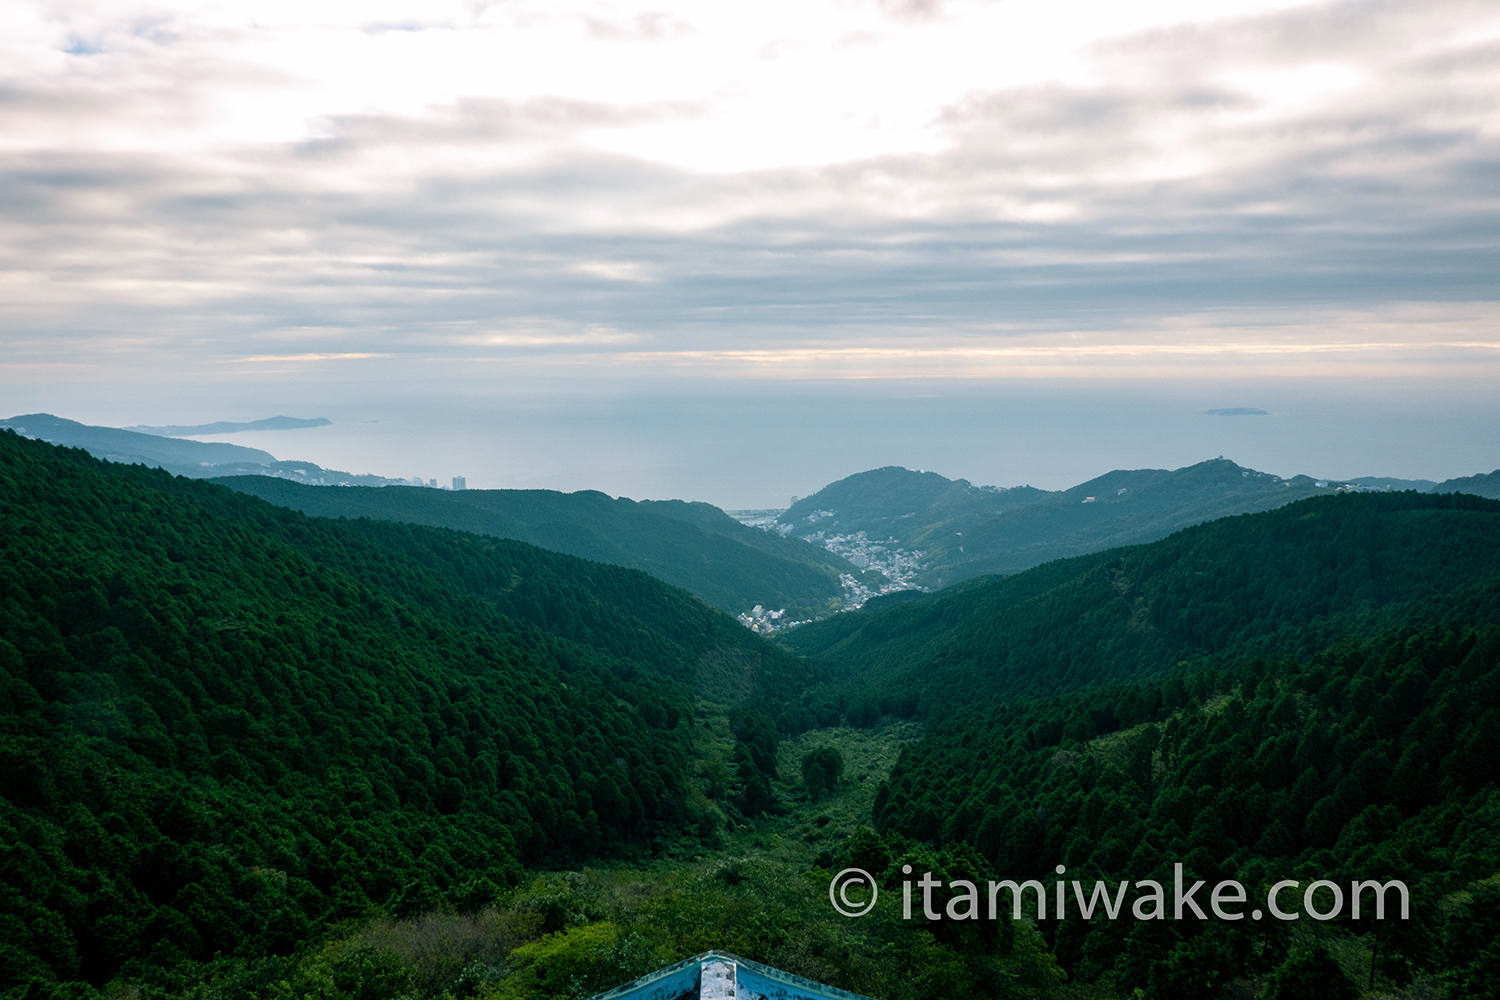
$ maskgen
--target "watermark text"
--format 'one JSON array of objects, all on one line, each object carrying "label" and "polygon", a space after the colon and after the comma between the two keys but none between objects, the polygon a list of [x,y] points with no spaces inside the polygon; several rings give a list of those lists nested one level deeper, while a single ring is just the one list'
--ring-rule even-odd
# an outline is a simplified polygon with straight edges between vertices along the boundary
[{"label": "watermark text", "polygon": [[[1356,920],[1409,919],[1409,891],[1400,880],[1355,879],[1345,884],[1322,878],[1305,884],[1288,878],[1272,884],[1248,911],[1252,894],[1237,880],[1226,880],[1207,887],[1205,880],[1188,881],[1179,862],[1168,885],[1156,880],[1106,882],[1057,879],[1050,887],[1038,880],[992,880],[982,885],[962,878],[944,882],[928,870],[914,880],[912,865],[902,865],[902,919],[965,921],[1032,918],[1037,921],[1069,919],[1198,920],[1216,919],[1228,922],[1263,919],[1328,921],[1343,916]],[[856,918],[872,912],[880,894],[876,878],[860,868],[846,868],[832,876],[829,889],[830,903],[839,914]],[[1056,875],[1066,875],[1066,866],[1057,865]]]}]

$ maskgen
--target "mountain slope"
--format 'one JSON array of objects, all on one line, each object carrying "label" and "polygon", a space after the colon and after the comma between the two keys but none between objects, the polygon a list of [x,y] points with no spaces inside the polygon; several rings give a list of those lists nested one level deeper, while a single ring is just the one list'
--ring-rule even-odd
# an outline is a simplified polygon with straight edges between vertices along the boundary
[{"label": "mountain slope", "polygon": [[0,428],[59,445],[82,448],[102,459],[129,464],[144,464],[164,468],[178,475],[203,476],[206,470],[218,466],[271,466],[277,459],[267,452],[233,444],[179,440],[128,430],[88,425],[47,414],[27,414],[0,421]]},{"label": "mountain slope", "polygon": [[1433,487],[1433,492],[1446,493],[1465,493],[1500,500],[1500,469],[1489,473],[1447,480]]},{"label": "mountain slope", "polygon": [[692,775],[695,691],[727,703],[784,701],[806,684],[799,665],[691,596],[634,571],[583,561],[516,543],[409,525],[318,521],[217,486],[0,433],[0,728],[0,988],[51,991],[53,982],[103,984],[118,975],[156,982],[188,961],[289,950],[331,921],[381,907],[407,913],[451,902],[474,906],[537,859],[648,851],[701,828],[717,810]]},{"label": "mountain slope", "polygon": [[284,416],[276,416],[252,421],[217,421],[209,424],[152,426],[140,425],[125,429],[148,434],[170,437],[190,437],[198,435],[226,434],[262,430],[283,430],[302,429],[329,425],[333,422],[326,418],[296,418]]},{"label": "mountain slope", "polygon": [[1243,468],[1222,458],[1175,470],[1117,470],[1086,482],[1008,516],[983,518],[966,533],[964,557],[952,561],[955,571],[964,577],[988,573],[1012,573],[1055,559],[1162,538],[1184,527],[1233,515],[1273,509],[1297,500],[1330,492],[1313,481],[1293,481]]},{"label": "mountain slope", "polygon": [[49,414],[28,414],[0,421],[0,430],[11,430],[20,435],[63,446],[81,448],[100,459],[123,464],[142,464],[194,479],[245,474],[287,477],[309,483],[380,486],[398,482],[378,476],[353,474],[322,468],[310,462],[280,461],[266,451],[225,443],[205,442],[117,428],[88,425]]},{"label": "mountain slope", "polygon": [[887,682],[903,696],[918,692],[929,706],[970,705],[987,698],[1057,693],[1092,684],[1114,682],[1247,643],[1262,641],[1295,653],[1306,629],[1334,619],[1363,630],[1422,609],[1424,620],[1477,614],[1469,597],[1439,597],[1500,576],[1500,504],[1468,495],[1340,494],[1185,529],[1161,541],[1054,562],[1010,577],[972,582],[950,590],[890,603],[873,601],[867,609],[797,628],[780,640],[787,648],[814,659],[831,677],[859,673],[861,686]]},{"label": "mountain slope", "polygon": [[[782,531],[826,544],[830,538],[864,532],[870,541],[889,539],[922,555],[915,583],[931,590],[986,574],[1011,574],[1057,559],[1163,538],[1181,528],[1232,515],[1267,510],[1341,489],[1384,490],[1434,486],[1426,482],[1372,479],[1345,484],[1299,476],[1287,479],[1241,467],[1222,458],[1175,470],[1116,470],[1064,491],[1050,492],[1023,487],[1004,491],[897,468],[876,470],[846,478],[795,505],[778,518]],[[1486,492],[1483,477],[1475,477],[1470,492]],[[1436,489],[1451,493],[1464,487],[1445,484]]]},{"label": "mountain slope", "polygon": [[[860,849],[886,887],[900,880],[897,864],[915,854],[945,880],[1036,879],[1049,906],[1065,897],[1068,909],[1037,921],[1074,982],[1159,997],[1254,995],[1257,980],[1292,974],[1309,942],[1324,942],[1385,996],[1422,980],[1432,996],[1482,996],[1493,981],[1500,790],[1493,763],[1500,751],[1500,503],[1470,496],[1403,493],[1329,496],[1183,530],[1163,541],[1056,562],[1005,579],[978,581],[941,594],[874,602],[864,611],[796,629],[783,639],[845,682],[832,695],[854,710],[874,696],[886,710],[925,717],[928,734],[904,753],[875,801],[875,830]],[[1172,884],[1177,864],[1185,885],[1235,880],[1249,892],[1240,919],[1130,919],[1131,891],[1121,920],[1078,919],[1084,900],[1065,885]],[[1362,881],[1406,886],[1410,919],[1395,919],[1399,897],[1391,890],[1389,920],[1355,916],[1347,906]],[[1282,878],[1294,882],[1279,898],[1301,921],[1244,919]],[[1341,912],[1327,889],[1306,896],[1315,880],[1331,880],[1346,905]]]},{"label": "mountain slope", "polygon": [[799,537],[816,531],[826,534],[853,534],[862,530],[873,538],[892,538],[907,548],[917,548],[929,543],[934,525],[971,518],[980,513],[997,514],[1029,505],[1048,496],[1046,492],[1023,486],[1009,490],[975,486],[964,480],[951,480],[932,472],[916,472],[898,467],[884,467],[847,477],[794,504],[777,519]]},{"label": "mountain slope", "polygon": [[[1084,896],[1068,895],[1065,913],[1049,912],[1048,941],[1075,982],[1125,985],[1157,998],[1254,994],[1254,982],[1294,970],[1300,950],[1316,942],[1341,955],[1341,965],[1375,996],[1490,996],[1496,959],[1500,798],[1493,763],[1500,746],[1500,626],[1485,622],[1424,626],[1411,622],[1369,636],[1313,646],[1304,658],[1277,660],[1242,654],[1215,655],[1195,669],[1049,699],[996,705],[985,714],[952,718],[906,752],[876,802],[876,825],[891,846],[915,842],[950,859],[948,877],[1036,879],[1050,901],[1074,878],[1086,894],[1100,879],[1111,895],[1122,883],[1203,884],[1197,902],[1207,904],[1216,885],[1233,879],[1243,904],[1176,920],[1078,920]],[[1290,880],[1277,897],[1286,916],[1266,920],[1270,886]],[[1142,892],[1125,892],[1126,914]]]},{"label": "mountain slope", "polygon": [[634,501],[589,491],[568,494],[543,490],[483,490],[443,491],[398,487],[380,488],[310,487],[264,477],[236,477],[223,480],[224,484],[282,506],[325,517],[365,517],[445,527],[524,541],[571,555],[636,568],[682,588],[723,611],[737,614],[757,604],[786,609],[797,619],[830,613],[841,601],[840,575],[860,573],[844,560],[813,545],[747,527],[711,505],[678,501]]}]

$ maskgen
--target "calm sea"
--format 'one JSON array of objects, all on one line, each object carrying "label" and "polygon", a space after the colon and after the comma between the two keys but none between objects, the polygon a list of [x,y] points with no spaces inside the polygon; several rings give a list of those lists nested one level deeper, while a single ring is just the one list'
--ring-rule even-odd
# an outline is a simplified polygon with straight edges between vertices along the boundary
[{"label": "calm sea", "polygon": [[[1205,384],[1073,383],[1012,383],[1001,386],[871,383],[713,384],[610,392],[538,391],[522,394],[414,392],[374,400],[343,392],[303,401],[237,399],[231,412],[200,410],[169,416],[179,423],[286,415],[331,418],[333,426],[292,431],[243,433],[210,438],[264,449],[283,459],[302,459],[341,470],[449,481],[465,475],[471,488],[597,489],[617,496],[703,500],[728,508],[775,507],[856,471],[897,464],[990,485],[1065,488],[1115,468],[1173,468],[1219,456],[1277,475],[1306,474],[1333,479],[1378,475],[1439,480],[1500,467],[1500,405],[1488,398],[1400,385],[1260,384],[1253,390]],[[1228,409],[1265,411],[1226,416],[1208,412]]]}]

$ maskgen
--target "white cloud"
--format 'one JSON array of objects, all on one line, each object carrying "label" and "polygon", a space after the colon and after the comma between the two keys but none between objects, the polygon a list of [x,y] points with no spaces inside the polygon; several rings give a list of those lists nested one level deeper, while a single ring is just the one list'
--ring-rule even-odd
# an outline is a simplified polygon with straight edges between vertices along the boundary
[{"label": "white cloud", "polygon": [[[0,16],[0,323],[12,363],[39,365],[95,336],[111,356],[169,351],[184,365],[233,357],[430,356],[523,349],[536,365],[549,346],[568,367],[630,351],[704,368],[746,364],[745,341],[796,366],[755,362],[758,373],[841,371],[872,339],[897,340],[936,375],[963,369],[947,337],[990,324],[995,350],[1040,351],[1064,335],[1057,364],[1125,365],[1109,331],[1154,329],[1169,316],[1206,316],[1196,337],[1227,337],[1216,316],[1257,307],[1370,315],[1414,301],[1454,310],[1494,300],[1493,261],[1500,235],[1500,10],[1479,2],[1083,4],[777,2],[757,5],[220,3],[11,3]],[[1273,349],[1290,327],[1278,321],[1231,343]],[[1294,342],[1324,343],[1310,324],[1295,325]],[[1482,325],[1441,343],[1488,342]],[[1348,343],[1415,343],[1394,331]],[[1389,354],[1417,364],[1421,346]],[[894,371],[897,354],[865,361]]]}]

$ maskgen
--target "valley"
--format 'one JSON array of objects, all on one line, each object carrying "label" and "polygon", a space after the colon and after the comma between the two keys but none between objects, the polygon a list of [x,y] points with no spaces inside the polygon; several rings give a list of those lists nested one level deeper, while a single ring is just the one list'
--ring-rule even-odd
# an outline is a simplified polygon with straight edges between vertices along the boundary
[{"label": "valley", "polygon": [[[476,507],[410,507],[415,491],[349,489],[339,518],[315,517],[249,495],[257,490],[314,507],[324,495],[287,482],[205,483],[0,432],[1,604],[0,824],[8,844],[0,885],[7,990],[38,996],[583,998],[689,955],[717,948],[883,1000],[957,996],[1095,997],[1270,996],[1312,976],[1351,997],[1472,997],[1492,973],[1500,798],[1491,765],[1500,743],[1500,502],[1462,493],[1346,489],[932,592],[902,590],[764,639],[689,593],[640,572],[481,533],[411,522],[578,504],[600,523],[697,525],[705,547],[754,532],[739,550],[775,555],[791,542],[698,506],[474,491]],[[1062,876],[1110,881],[1160,878],[1177,866],[1199,880],[1233,879],[1257,892],[1276,880],[1399,880],[1411,893],[1408,919],[1371,925],[1309,898],[1285,923],[932,919],[902,911],[903,887],[919,874],[947,887],[1010,878],[1049,892]],[[830,878],[848,868],[869,874],[880,894],[868,916],[843,916],[831,905]],[[951,505],[971,491],[923,478]]]}]

